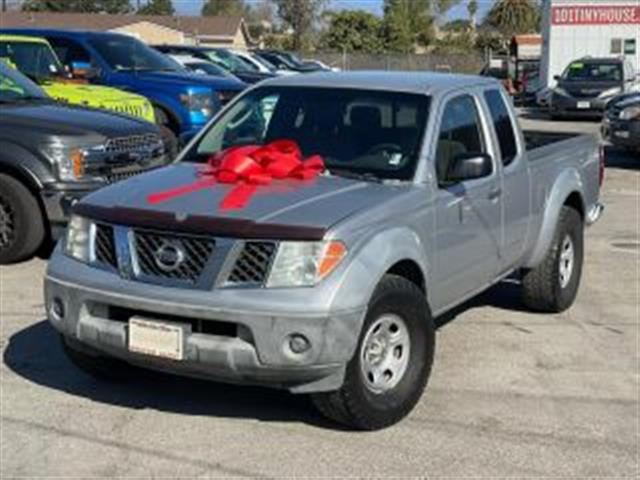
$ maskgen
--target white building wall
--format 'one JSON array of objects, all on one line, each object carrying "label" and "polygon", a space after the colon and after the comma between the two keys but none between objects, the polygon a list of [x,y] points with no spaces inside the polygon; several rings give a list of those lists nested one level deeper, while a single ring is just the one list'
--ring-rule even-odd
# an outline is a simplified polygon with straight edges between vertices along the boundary
[{"label": "white building wall", "polygon": [[[600,57],[609,57],[620,56],[611,53],[611,44],[613,39],[630,39],[636,39],[635,54],[625,56],[632,64],[638,73],[640,73],[640,0],[545,0],[543,16],[543,52],[541,66],[541,79],[546,86],[555,86],[553,76],[561,74],[571,61],[585,56]],[[564,8],[560,17],[558,8]]]}]

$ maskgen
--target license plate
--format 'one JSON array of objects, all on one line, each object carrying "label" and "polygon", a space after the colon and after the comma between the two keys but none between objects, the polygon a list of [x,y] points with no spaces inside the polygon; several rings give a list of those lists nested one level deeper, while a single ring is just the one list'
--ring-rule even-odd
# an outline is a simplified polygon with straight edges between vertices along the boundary
[{"label": "license plate", "polygon": [[577,102],[577,108],[580,109],[590,109],[591,107],[591,106],[590,102],[586,102],[582,101],[581,102]]},{"label": "license plate", "polygon": [[136,317],[132,317],[129,321],[129,331],[128,346],[130,351],[147,355],[175,360],[182,360],[184,357],[183,347],[184,333],[187,327],[182,325]]},{"label": "license plate", "polygon": [[630,138],[630,132],[628,131],[615,131],[614,134],[617,137],[626,139]]}]

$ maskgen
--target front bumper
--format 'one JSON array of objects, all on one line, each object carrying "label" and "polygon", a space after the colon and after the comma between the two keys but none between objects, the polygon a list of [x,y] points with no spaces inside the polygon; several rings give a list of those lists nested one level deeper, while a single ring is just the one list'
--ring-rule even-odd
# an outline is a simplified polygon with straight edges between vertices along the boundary
[{"label": "front bumper", "polygon": [[602,129],[603,138],[607,140],[611,143],[616,146],[627,148],[634,148],[640,150],[640,120],[631,121],[613,120],[605,118]]},{"label": "front bumper", "polygon": [[[237,292],[233,292],[234,299],[227,306],[224,290],[198,291],[161,286],[126,280],[112,273],[93,268],[68,258],[57,251],[52,258],[45,281],[45,299],[49,319],[53,326],[67,338],[70,346],[96,355],[111,356],[139,366],[184,375],[233,383],[256,384],[288,389],[297,393],[335,390],[342,385],[345,366],[354,353],[365,309],[342,312],[306,312],[304,302],[293,299],[291,305],[279,312],[265,299],[261,308],[250,290],[245,290],[250,307],[240,310],[237,306]],[[183,344],[184,360],[176,361],[130,352],[128,348],[128,319],[131,315],[174,321],[187,326]],[[308,339],[309,349],[301,354],[293,353],[288,346],[292,334],[301,334]],[[63,315],[56,315],[54,303],[62,305]]]},{"label": "front bumper", "polygon": [[71,213],[72,206],[86,195],[94,191],[102,185],[102,182],[93,186],[84,186],[80,188],[68,188],[64,185],[50,185],[42,189],[40,195],[51,230],[51,236],[53,240],[59,239],[63,233]]},{"label": "front bumper", "polygon": [[584,117],[600,117],[604,113],[607,104],[610,99],[590,98],[579,98],[563,96],[554,94],[549,105],[550,111],[553,115],[561,116]]}]

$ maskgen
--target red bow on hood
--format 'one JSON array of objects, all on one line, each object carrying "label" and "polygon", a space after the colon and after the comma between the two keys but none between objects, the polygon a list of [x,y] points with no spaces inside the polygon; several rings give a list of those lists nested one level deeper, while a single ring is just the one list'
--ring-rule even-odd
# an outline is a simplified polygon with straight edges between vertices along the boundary
[{"label": "red bow on hood", "polygon": [[318,154],[302,160],[302,154],[297,144],[289,140],[279,140],[263,146],[253,145],[249,146],[233,147],[211,157],[208,161],[204,170],[199,172],[200,179],[193,183],[168,190],[152,194],[147,197],[147,201],[152,204],[163,202],[176,197],[210,187],[217,183],[228,184],[238,184],[224,198],[219,206],[221,210],[238,209],[244,208],[248,203],[258,187],[270,184],[273,179],[287,179],[310,180],[318,176],[326,168],[322,159]]}]

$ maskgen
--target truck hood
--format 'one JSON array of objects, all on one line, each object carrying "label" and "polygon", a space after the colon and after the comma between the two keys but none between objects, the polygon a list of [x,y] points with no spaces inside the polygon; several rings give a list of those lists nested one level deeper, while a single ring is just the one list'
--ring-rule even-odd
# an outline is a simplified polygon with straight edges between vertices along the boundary
[{"label": "truck hood", "polygon": [[160,72],[140,72],[136,73],[136,77],[142,82],[152,82],[158,84],[162,84],[181,85],[185,87],[198,86],[205,86],[215,90],[242,90],[246,87],[244,83],[231,78],[225,78],[206,75],[192,75],[188,73],[172,72]]},{"label": "truck hood", "polygon": [[17,103],[12,105],[4,106],[0,112],[3,124],[8,124],[39,132],[45,135],[49,134],[53,137],[72,136],[84,136],[97,133],[109,138],[129,136],[138,133],[147,133],[155,131],[155,127],[148,123],[124,116],[90,109],[65,105],[51,101],[52,102]]},{"label": "truck hood", "polygon": [[[221,207],[221,203],[238,185],[218,184],[156,203],[150,203],[148,196],[191,184],[198,180],[198,167],[190,162],[171,166],[129,179],[89,195],[79,205],[79,212],[101,211],[105,216],[98,215],[98,219],[126,223],[136,226],[144,226],[147,219],[171,219],[171,222],[149,222],[148,226],[158,228],[161,223],[167,228],[181,229],[181,223],[187,224],[191,220],[199,219],[201,225],[203,218],[208,226],[205,233],[223,235],[224,225],[236,223],[304,228],[324,231],[344,219],[362,210],[394,198],[406,188],[329,176],[320,176],[311,181],[291,180],[276,180],[270,185],[257,187],[244,208],[226,210]],[[129,212],[129,219],[108,214],[118,212]]]},{"label": "truck hood", "polygon": [[126,102],[137,102],[141,100],[145,101],[144,97],[117,89],[115,88],[95,85],[74,83],[70,82],[47,81],[39,84],[51,97],[64,98],[73,101],[74,99],[83,100],[89,99],[87,104]]}]

